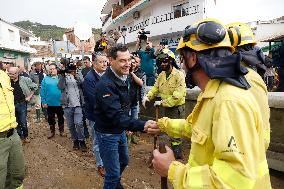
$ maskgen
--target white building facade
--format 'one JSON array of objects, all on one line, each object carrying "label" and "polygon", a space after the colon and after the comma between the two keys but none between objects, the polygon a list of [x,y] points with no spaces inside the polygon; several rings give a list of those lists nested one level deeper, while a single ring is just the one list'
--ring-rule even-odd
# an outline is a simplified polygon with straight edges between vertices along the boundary
[{"label": "white building facade", "polygon": [[[185,27],[194,23],[195,22],[207,17],[206,12],[206,0],[138,0],[134,1],[118,0],[108,0],[103,8],[102,13],[106,15],[102,17],[103,26],[102,30],[106,32],[111,37],[112,32],[116,30],[121,31],[122,26],[127,28],[125,39],[125,43],[129,45],[130,48],[133,48],[137,39],[138,33],[142,27],[146,31],[150,31],[149,39],[154,44],[158,44],[160,41],[167,40],[171,49],[174,50],[178,44],[179,38],[182,34]],[[124,41],[121,36],[118,42],[123,43]],[[126,2],[130,4],[122,6]]]},{"label": "white building facade", "polygon": [[33,34],[19,27],[1,19],[0,20],[0,60],[4,62],[8,62],[12,63],[16,66],[21,65],[26,67],[27,69],[29,66],[30,53],[36,53],[36,50],[32,48],[28,45],[29,38],[34,36],[33,35]]}]

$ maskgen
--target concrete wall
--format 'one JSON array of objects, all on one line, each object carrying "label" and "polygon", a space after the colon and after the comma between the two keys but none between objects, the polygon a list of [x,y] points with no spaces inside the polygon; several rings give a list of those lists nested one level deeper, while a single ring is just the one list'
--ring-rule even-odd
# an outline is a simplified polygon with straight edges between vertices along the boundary
[{"label": "concrete wall", "polygon": [[[284,172],[284,92],[270,92],[269,95],[269,103],[271,114],[270,120],[271,126],[271,140],[268,152],[267,151],[267,156],[270,168]],[[196,100],[200,92],[199,88],[195,88],[187,91],[186,102],[186,115],[189,115],[196,103]],[[146,111],[142,106],[140,109],[140,115],[142,119],[155,119],[155,110],[153,106],[153,102],[147,103],[147,107]],[[163,113],[162,109],[160,112],[161,115],[158,117],[161,117]]]}]

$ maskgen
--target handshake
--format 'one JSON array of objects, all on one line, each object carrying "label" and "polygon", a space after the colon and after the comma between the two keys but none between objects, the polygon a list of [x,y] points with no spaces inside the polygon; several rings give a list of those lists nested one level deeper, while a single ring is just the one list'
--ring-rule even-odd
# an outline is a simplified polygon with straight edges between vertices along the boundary
[{"label": "handshake", "polygon": [[158,135],[160,132],[160,130],[158,126],[156,121],[150,120],[149,120],[145,123],[144,128],[144,132],[146,132],[148,134],[154,135]]}]

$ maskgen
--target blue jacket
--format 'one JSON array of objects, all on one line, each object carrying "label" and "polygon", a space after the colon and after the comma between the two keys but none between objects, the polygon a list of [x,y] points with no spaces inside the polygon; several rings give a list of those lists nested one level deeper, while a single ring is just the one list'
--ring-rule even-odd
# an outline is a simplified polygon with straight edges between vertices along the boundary
[{"label": "blue jacket", "polygon": [[58,88],[59,76],[55,77],[52,77],[48,75],[49,76],[45,76],[41,83],[41,87],[40,92],[41,100],[42,104],[46,104],[49,106],[61,106],[61,101],[60,103],[61,95],[61,90]]},{"label": "blue jacket", "polygon": [[152,48],[148,51],[146,51],[141,49],[137,51],[137,53],[141,59],[141,66],[142,71],[144,71],[147,77],[155,76],[155,70],[156,62],[154,52],[155,52],[154,48]]},{"label": "blue jacket", "polygon": [[85,101],[85,106],[86,116],[88,120],[95,121],[94,111],[95,97],[95,87],[98,82],[99,82],[100,78],[100,77],[93,68],[92,70],[90,70],[86,76],[85,76],[83,84],[83,90]]},{"label": "blue jacket", "polygon": [[143,131],[144,127],[145,121],[134,119],[129,116],[130,105],[129,96],[129,87],[127,83],[123,81],[116,77],[110,68],[108,68],[105,73],[101,78],[101,79],[97,84],[95,90],[95,101],[94,112],[96,123],[95,129],[99,132],[103,133],[120,134],[125,130],[134,131]]}]

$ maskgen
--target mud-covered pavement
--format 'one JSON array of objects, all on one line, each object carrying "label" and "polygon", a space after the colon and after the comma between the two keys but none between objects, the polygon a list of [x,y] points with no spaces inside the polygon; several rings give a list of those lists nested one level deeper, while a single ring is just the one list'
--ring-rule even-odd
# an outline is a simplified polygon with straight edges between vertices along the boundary
[{"label": "mud-covered pavement", "polygon": [[[98,189],[102,188],[103,183],[103,179],[97,174],[95,160],[91,151],[91,140],[87,139],[87,145],[89,149],[87,153],[83,153],[79,151],[73,151],[69,133],[67,127],[64,128],[68,136],[64,137],[60,137],[57,129],[56,137],[50,140],[47,137],[49,130],[48,125],[44,120],[40,123],[34,123],[34,120],[29,116],[29,137],[31,140],[30,144],[24,144],[24,153],[26,164],[26,177],[24,183],[24,187],[27,189]],[[129,146],[130,154],[130,160],[129,167],[125,170],[122,178],[122,182],[125,188],[146,189],[160,189],[160,177],[156,175],[152,169],[148,168],[148,159],[153,147],[151,138],[142,134],[137,145],[132,144]],[[271,178],[274,189],[279,189],[284,188],[284,174],[273,171]],[[184,151],[185,158],[188,154],[188,151]],[[187,149],[189,144],[185,144]]]}]

